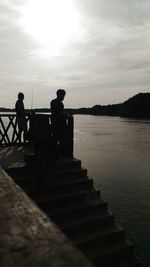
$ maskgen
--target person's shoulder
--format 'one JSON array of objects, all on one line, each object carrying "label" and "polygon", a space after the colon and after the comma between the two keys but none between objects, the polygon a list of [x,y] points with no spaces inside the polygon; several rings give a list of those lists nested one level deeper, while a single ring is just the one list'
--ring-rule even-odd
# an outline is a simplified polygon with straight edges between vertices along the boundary
[{"label": "person's shoulder", "polygon": [[58,102],[57,98],[56,98],[52,100],[51,103],[52,105],[58,103]]}]

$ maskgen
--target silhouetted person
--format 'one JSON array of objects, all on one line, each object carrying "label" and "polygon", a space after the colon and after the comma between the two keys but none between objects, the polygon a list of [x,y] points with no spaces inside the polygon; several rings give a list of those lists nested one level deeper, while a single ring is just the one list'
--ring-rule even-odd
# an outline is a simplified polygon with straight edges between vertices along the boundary
[{"label": "silhouetted person", "polygon": [[68,114],[64,113],[64,106],[63,101],[66,94],[65,90],[61,89],[58,89],[56,93],[57,97],[51,101],[50,105],[51,109],[52,117],[51,121],[52,123],[52,130],[55,142],[59,148],[59,154],[62,156],[66,155],[65,154],[66,136],[66,121],[67,115]]},{"label": "silhouetted person", "polygon": [[21,143],[21,135],[23,131],[23,140],[25,143],[27,136],[27,124],[25,114],[25,110],[23,101],[24,99],[24,94],[21,92],[19,92],[18,96],[18,100],[16,102],[15,107],[17,118],[18,125],[19,131],[19,140]]}]

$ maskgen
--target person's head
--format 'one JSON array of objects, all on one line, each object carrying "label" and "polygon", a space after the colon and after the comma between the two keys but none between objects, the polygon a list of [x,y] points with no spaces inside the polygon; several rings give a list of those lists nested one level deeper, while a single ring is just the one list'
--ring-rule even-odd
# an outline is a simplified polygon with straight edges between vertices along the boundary
[{"label": "person's head", "polygon": [[59,89],[58,91],[57,89],[56,95],[57,93],[57,98],[62,101],[63,101],[66,94],[66,91],[63,89]]},{"label": "person's head", "polygon": [[24,94],[21,92],[18,93],[18,98],[19,100],[23,100],[24,98]]}]

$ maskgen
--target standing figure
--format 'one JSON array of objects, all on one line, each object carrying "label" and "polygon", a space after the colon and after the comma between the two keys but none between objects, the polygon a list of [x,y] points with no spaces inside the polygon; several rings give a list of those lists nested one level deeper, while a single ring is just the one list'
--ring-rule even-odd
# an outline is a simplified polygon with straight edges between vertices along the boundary
[{"label": "standing figure", "polygon": [[52,116],[51,120],[52,126],[52,130],[54,139],[59,151],[59,155],[64,156],[65,154],[66,136],[66,122],[67,114],[64,113],[64,106],[63,101],[66,94],[65,90],[61,89],[60,89],[56,91],[57,98],[53,99],[50,104]]},{"label": "standing figure", "polygon": [[24,104],[23,102],[24,98],[24,94],[21,92],[19,92],[18,96],[18,100],[16,102],[15,107],[17,118],[18,125],[19,131],[19,142],[21,142],[21,135],[23,131],[23,141],[25,142],[27,138],[27,124],[25,114]]}]

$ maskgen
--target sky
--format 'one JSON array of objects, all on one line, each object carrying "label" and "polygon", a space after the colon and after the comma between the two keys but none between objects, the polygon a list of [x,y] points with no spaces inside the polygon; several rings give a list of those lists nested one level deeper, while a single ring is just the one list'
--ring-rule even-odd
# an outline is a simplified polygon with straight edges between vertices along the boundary
[{"label": "sky", "polygon": [[97,104],[102,105],[121,103],[139,92],[150,92],[150,0],[30,0],[0,0],[0,107],[6,107],[13,108],[16,101],[18,92],[23,92],[25,96],[24,102],[26,108],[32,108],[41,107],[49,108],[50,101],[55,98],[56,90],[63,87],[67,93],[64,101],[65,107],[91,107]]}]

